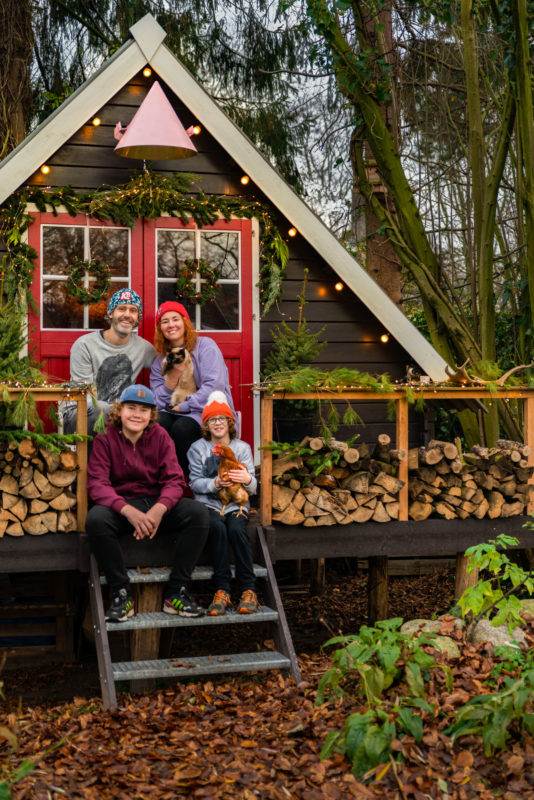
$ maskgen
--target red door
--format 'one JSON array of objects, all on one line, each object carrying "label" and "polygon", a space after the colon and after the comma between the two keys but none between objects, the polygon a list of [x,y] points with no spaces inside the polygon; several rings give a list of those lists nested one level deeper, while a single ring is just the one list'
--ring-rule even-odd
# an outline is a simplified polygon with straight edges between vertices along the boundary
[{"label": "red door", "polygon": [[70,348],[78,337],[91,330],[104,328],[107,299],[90,306],[83,306],[66,293],[67,268],[74,258],[97,260],[110,266],[112,281],[110,293],[129,285],[143,297],[144,312],[138,334],[152,342],[156,307],[165,300],[176,299],[175,288],[176,279],[187,258],[201,258],[220,269],[219,289],[214,301],[202,307],[184,302],[199,334],[211,336],[220,347],[228,367],[234,403],[242,418],[241,438],[253,444],[253,404],[249,387],[253,380],[253,331],[252,224],[250,220],[217,221],[213,226],[198,229],[193,223],[186,225],[174,218],[161,218],[157,220],[138,220],[132,229],[79,216],[74,218],[67,214],[36,213],[29,231],[29,244],[38,252],[32,289],[39,311],[30,311],[31,340],[36,360],[42,362],[48,375],[55,380],[68,381]]}]

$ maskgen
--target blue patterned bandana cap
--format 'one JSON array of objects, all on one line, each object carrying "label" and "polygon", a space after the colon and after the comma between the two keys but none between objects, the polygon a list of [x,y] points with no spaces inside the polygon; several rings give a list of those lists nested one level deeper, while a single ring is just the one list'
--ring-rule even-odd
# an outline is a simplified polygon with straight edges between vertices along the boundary
[{"label": "blue patterned bandana cap", "polygon": [[139,319],[141,319],[142,313],[142,302],[140,296],[134,291],[130,289],[121,289],[114,293],[110,299],[107,309],[107,315],[110,316],[113,310],[119,305],[124,304],[135,305],[138,307]]}]

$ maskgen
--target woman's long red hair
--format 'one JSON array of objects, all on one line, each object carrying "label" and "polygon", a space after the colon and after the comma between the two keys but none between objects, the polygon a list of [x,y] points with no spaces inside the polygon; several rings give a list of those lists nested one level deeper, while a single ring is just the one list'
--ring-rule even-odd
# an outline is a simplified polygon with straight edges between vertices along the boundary
[{"label": "woman's long red hair", "polygon": [[[184,347],[191,353],[195,348],[198,336],[190,320],[180,315],[184,324]],[[161,330],[160,323],[158,321],[156,328],[154,338],[154,347],[159,354],[165,353],[168,348],[169,344],[168,340],[164,336]]]}]

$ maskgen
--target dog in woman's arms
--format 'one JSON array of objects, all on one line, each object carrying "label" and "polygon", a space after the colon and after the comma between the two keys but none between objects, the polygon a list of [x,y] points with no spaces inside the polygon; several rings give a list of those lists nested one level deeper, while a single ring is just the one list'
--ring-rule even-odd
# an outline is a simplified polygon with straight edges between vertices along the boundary
[{"label": "dog in woman's arms", "polygon": [[170,403],[168,405],[169,410],[172,410],[174,406],[179,405],[184,401],[186,397],[196,392],[197,388],[194,378],[194,373],[192,360],[189,351],[184,347],[174,347],[168,349],[162,365],[162,374],[165,375],[176,365],[185,364],[185,368],[178,380],[178,382],[172,394]]}]

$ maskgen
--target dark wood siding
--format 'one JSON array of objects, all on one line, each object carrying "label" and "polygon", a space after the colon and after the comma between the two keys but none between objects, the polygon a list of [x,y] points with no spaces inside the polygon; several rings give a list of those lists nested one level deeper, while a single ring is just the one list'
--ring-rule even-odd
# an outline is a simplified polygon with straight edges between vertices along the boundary
[{"label": "dark wood siding", "polygon": [[[260,322],[260,344],[262,364],[272,342],[271,330],[283,320],[296,327],[298,317],[297,294],[301,291],[304,267],[309,270],[305,316],[312,332],[327,324],[322,338],[328,342],[315,365],[320,368],[348,367],[375,374],[388,373],[393,380],[403,380],[408,365],[413,363],[409,355],[392,337],[386,345],[379,342],[384,327],[346,287],[340,293],[333,288],[339,277],[299,233],[295,239],[286,236],[290,251],[290,260],[287,268],[282,300]],[[130,122],[157,75],[147,79],[139,73],[97,113],[103,123],[97,127],[92,125],[92,117],[48,161],[52,168],[49,175],[44,176],[39,172],[31,176],[30,183],[40,185],[69,185],[80,191],[126,182],[133,171],[142,169],[142,162],[117,156],[113,151],[116,141],[112,133],[118,120],[125,126]],[[243,194],[269,204],[262,192],[251,183],[245,189],[240,182],[242,170],[204,127],[200,135],[193,139],[200,153],[191,159],[151,163],[151,167],[164,175],[179,171],[193,172],[201,177],[191,191],[202,190],[209,194]],[[387,403],[357,405],[358,412],[367,425],[360,440],[373,441],[380,432],[394,433],[394,425],[388,418]],[[177,99],[163,81],[159,80],[185,128],[198,122],[193,113]],[[274,209],[281,232],[285,235],[291,224]],[[423,434],[422,419],[409,429],[417,442]]]}]

